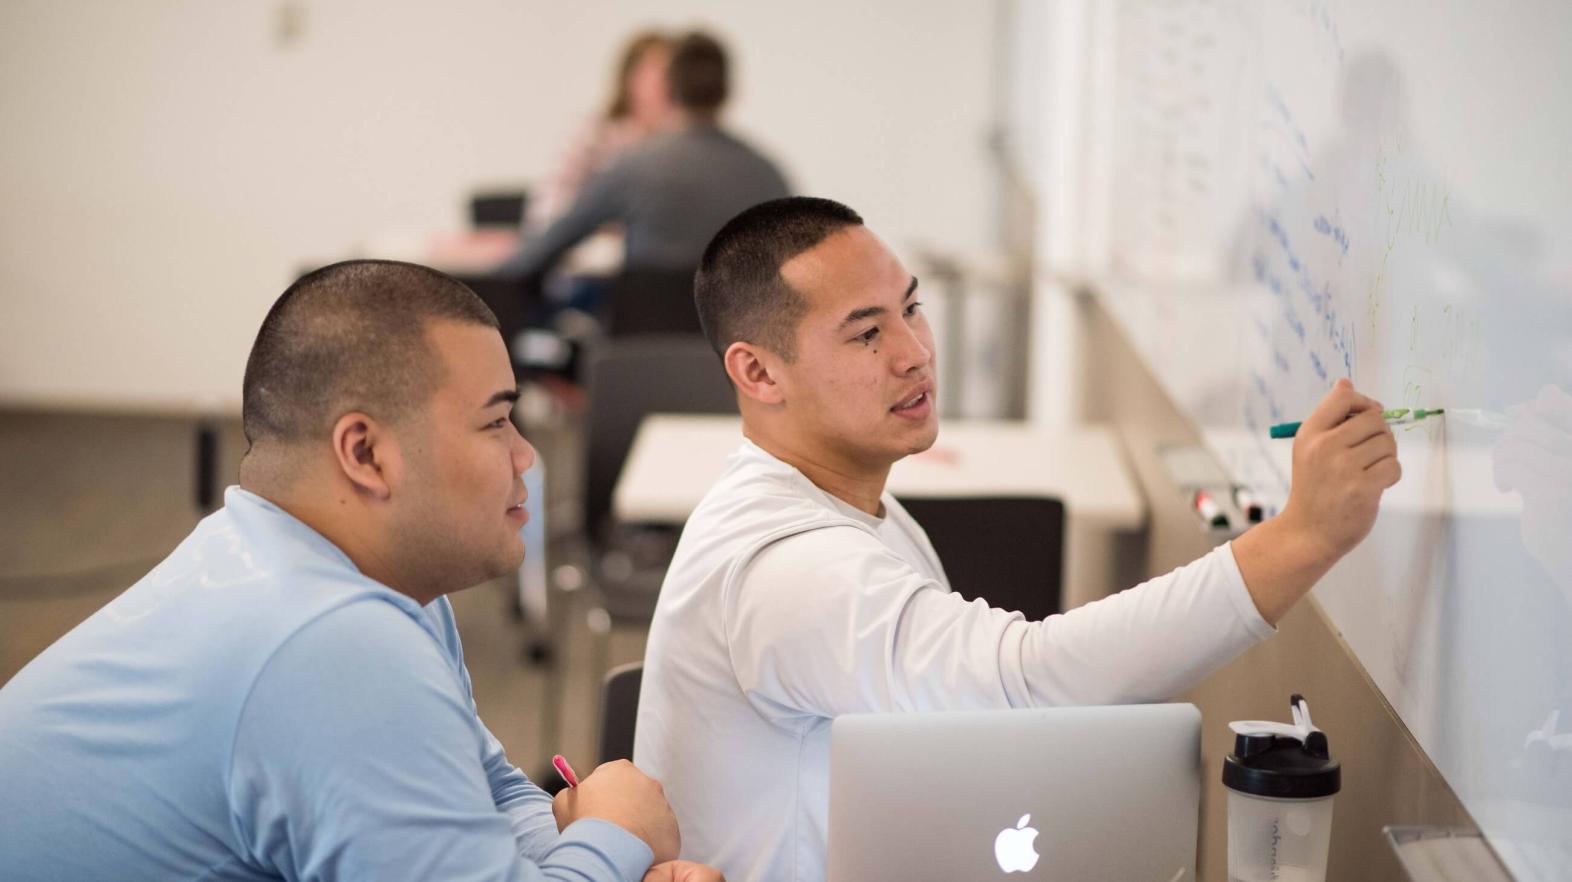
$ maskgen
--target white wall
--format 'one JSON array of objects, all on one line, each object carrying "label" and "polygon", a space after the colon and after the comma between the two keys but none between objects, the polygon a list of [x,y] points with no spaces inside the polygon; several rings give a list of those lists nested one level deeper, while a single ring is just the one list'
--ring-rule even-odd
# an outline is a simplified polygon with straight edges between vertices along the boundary
[{"label": "white wall", "polygon": [[[355,0],[226,3],[9,0],[0,7],[0,335],[0,404],[130,408],[237,407],[245,354],[266,308],[303,264],[349,255],[388,235],[458,228],[467,192],[476,184],[530,180],[547,172],[570,133],[604,98],[612,58],[627,32],[646,25],[706,26],[727,40],[736,58],[737,85],[730,121],[784,165],[798,190],[847,200],[895,245],[920,241],[968,251],[987,245],[992,211],[985,140],[992,97],[993,9],[975,3],[805,0],[789,4],[685,0],[665,3],[462,0],[441,4]],[[301,27],[293,41],[280,38],[280,16],[292,11]]]}]

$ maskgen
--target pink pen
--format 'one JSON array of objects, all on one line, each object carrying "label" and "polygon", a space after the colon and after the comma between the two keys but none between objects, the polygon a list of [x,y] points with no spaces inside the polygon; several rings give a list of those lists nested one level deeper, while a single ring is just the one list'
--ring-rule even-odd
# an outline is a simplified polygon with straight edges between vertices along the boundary
[{"label": "pink pen", "polygon": [[566,759],[561,755],[554,755],[552,759],[552,763],[554,767],[565,782],[569,788],[576,788],[579,784],[579,779]]}]

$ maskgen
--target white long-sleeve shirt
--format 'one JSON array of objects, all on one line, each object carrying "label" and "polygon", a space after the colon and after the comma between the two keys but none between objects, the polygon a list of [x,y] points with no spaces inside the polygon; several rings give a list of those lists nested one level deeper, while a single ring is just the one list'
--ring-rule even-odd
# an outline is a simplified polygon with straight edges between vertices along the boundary
[{"label": "white long-sleeve shirt", "polygon": [[715,865],[733,882],[816,882],[823,879],[828,815],[830,724],[838,714],[1146,702],[1172,697],[1273,631],[1254,606],[1227,544],[1181,569],[1103,600],[1038,622],[955,595],[925,534],[890,494],[883,495],[884,517],[871,517],[817,488],[803,474],[746,441],[688,521],[660,594],[647,649],[637,726],[635,763],[662,782],[681,823],[684,857]]}]

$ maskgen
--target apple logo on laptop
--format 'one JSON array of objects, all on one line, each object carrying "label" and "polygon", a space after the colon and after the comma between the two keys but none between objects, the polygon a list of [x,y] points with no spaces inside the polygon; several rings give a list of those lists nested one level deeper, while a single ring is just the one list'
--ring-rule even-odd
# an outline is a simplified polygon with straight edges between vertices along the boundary
[{"label": "apple logo on laptop", "polygon": [[1040,833],[1037,829],[1026,826],[1031,818],[1029,813],[1022,816],[1013,828],[1007,828],[1000,832],[996,838],[994,846],[996,859],[1001,869],[1007,873],[1030,871],[1037,863],[1040,857],[1034,848],[1033,841]]}]

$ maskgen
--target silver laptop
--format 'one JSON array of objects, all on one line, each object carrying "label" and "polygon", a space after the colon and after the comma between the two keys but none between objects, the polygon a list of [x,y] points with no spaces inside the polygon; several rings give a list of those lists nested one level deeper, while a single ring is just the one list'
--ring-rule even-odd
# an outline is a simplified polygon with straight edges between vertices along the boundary
[{"label": "silver laptop", "polygon": [[832,730],[828,864],[828,882],[918,882],[922,880],[1053,880],[1057,882],[1194,882],[1200,776],[1200,713],[1192,704],[1169,704],[1020,710],[848,715],[836,718]]}]

